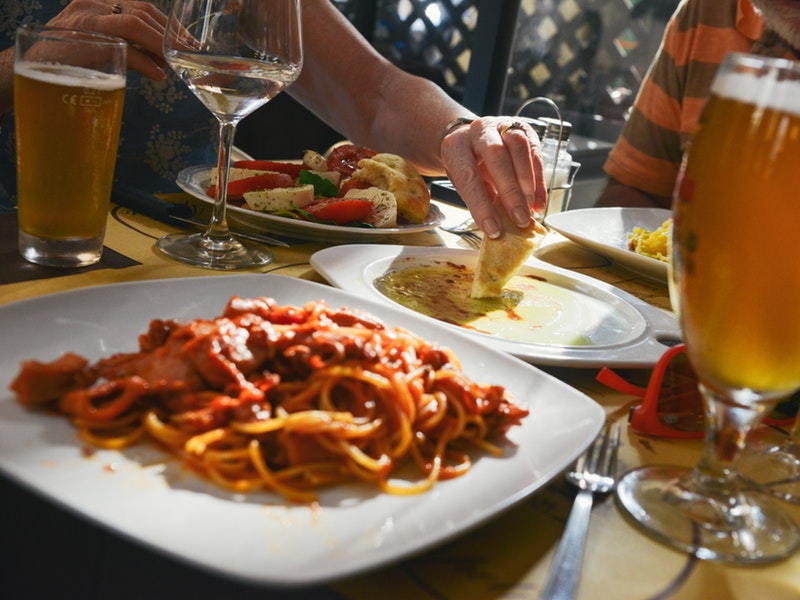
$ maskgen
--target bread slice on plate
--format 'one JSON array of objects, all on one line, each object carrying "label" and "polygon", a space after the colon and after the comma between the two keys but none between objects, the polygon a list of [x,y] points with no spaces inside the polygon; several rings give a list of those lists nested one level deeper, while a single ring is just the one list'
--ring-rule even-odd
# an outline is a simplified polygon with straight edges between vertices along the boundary
[{"label": "bread slice on plate", "polygon": [[532,217],[528,227],[522,230],[511,221],[502,207],[498,207],[503,231],[499,237],[494,239],[483,236],[471,292],[471,298],[493,298],[500,297],[506,284],[516,274],[523,264],[540,244],[548,230]]}]

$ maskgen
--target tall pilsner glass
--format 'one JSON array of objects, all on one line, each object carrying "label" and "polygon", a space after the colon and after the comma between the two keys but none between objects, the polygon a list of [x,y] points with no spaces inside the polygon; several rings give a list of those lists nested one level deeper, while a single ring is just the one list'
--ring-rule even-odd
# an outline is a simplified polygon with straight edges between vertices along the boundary
[{"label": "tall pilsner glass", "polygon": [[748,433],[779,400],[800,387],[800,313],[795,304],[800,295],[800,267],[787,242],[797,237],[800,215],[800,67],[789,61],[732,53],[718,71],[684,160],[673,198],[673,226],[670,290],[674,308],[678,311],[690,361],[697,372],[705,402],[707,430],[702,455],[694,469],[653,465],[634,470],[621,479],[616,495],[623,512],[656,538],[705,559],[739,563],[770,562],[790,555],[800,543],[799,530],[780,505],[762,495],[745,490],[738,484],[737,463]]},{"label": "tall pilsner glass", "polygon": [[299,76],[303,60],[300,0],[173,0],[164,39],[165,59],[201,102],[214,114],[220,125],[217,190],[212,217],[207,230],[201,234],[174,234],[158,239],[156,246],[163,254],[180,261],[202,267],[223,270],[246,268],[267,264],[272,260],[272,253],[267,247],[235,239],[229,232],[226,216],[227,186],[231,155],[236,127],[240,120],[281,92]]},{"label": "tall pilsner glass", "polygon": [[24,25],[17,30],[14,69],[14,109],[15,117],[19,237],[18,242],[20,254],[30,262],[53,267],[81,267],[95,263],[101,259],[118,147],[125,93],[127,44],[123,39],[96,33],[47,27],[39,25]]}]

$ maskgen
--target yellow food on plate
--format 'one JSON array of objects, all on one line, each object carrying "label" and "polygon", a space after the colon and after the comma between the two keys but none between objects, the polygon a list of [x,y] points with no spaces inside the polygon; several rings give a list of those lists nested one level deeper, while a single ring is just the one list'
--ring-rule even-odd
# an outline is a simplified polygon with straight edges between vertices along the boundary
[{"label": "yellow food on plate", "polygon": [[394,194],[397,204],[397,213],[411,223],[416,224],[423,223],[429,214],[430,206],[430,193],[424,180],[415,167],[405,159],[397,155],[386,153],[379,153],[370,158],[361,159],[358,163],[358,167],[353,174],[353,178],[370,183],[371,185],[390,192]]},{"label": "yellow food on plate", "polygon": [[669,240],[671,233],[671,229],[672,219],[666,219],[660,227],[654,230],[649,230],[639,227],[635,227],[629,236],[628,248],[633,251],[639,254],[665,262],[669,262]]}]

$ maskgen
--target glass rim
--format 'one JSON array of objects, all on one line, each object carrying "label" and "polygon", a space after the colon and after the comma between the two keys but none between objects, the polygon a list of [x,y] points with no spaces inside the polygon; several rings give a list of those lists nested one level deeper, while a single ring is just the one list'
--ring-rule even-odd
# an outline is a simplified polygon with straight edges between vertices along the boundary
[{"label": "glass rim", "polygon": [[127,41],[123,38],[109,34],[79,29],[75,29],[56,27],[40,24],[24,24],[17,29],[17,35],[24,33],[29,33],[37,35],[44,39],[66,43],[74,42],[78,43],[90,43],[98,45],[117,46],[127,48]]},{"label": "glass rim", "polygon": [[784,57],[766,56],[758,55],[746,52],[730,52],[725,57],[721,66],[733,64],[740,64],[762,72],[766,74],[769,70],[776,69],[783,71],[792,72],[800,74],[800,64],[797,62]]}]

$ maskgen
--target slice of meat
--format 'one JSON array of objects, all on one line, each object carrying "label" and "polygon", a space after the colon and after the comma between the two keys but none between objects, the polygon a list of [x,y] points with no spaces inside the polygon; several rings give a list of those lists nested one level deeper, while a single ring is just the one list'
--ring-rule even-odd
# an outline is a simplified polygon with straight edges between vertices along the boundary
[{"label": "slice of meat", "polygon": [[74,353],[67,353],[52,362],[42,362],[35,360],[24,361],[21,366],[20,372],[10,385],[10,389],[16,393],[20,403],[24,405],[33,405],[48,402],[59,398],[68,392],[91,383],[91,379],[85,368],[90,364],[86,359]]}]

